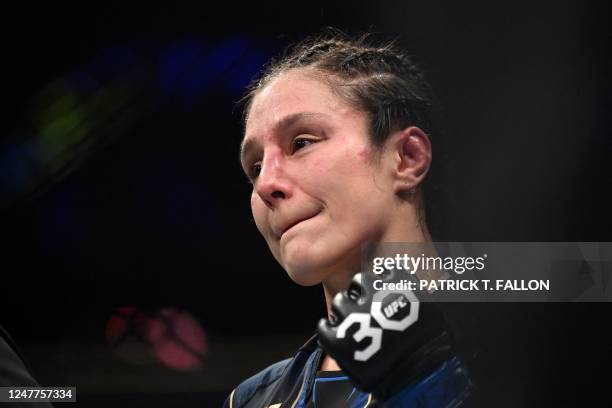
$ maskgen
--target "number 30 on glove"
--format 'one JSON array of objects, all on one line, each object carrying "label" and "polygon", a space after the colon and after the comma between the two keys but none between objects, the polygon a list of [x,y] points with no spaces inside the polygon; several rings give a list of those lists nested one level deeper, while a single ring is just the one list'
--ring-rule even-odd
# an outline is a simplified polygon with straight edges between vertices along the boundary
[{"label": "number 30 on glove", "polygon": [[447,332],[442,314],[433,303],[420,303],[415,294],[410,291],[376,291],[373,286],[374,281],[380,279],[390,282],[398,282],[398,271],[388,271],[384,276],[360,273],[355,275],[348,290],[337,294],[333,301],[330,319],[321,319],[318,326],[319,340],[321,346],[351,378],[358,387],[371,393],[380,400],[386,400],[404,388],[429,374],[452,356],[451,340]]}]

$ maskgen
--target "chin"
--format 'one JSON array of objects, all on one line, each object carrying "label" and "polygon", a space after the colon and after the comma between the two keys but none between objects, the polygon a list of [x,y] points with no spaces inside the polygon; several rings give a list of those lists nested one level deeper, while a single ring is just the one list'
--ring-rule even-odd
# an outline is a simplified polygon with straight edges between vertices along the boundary
[{"label": "chin", "polygon": [[302,286],[313,286],[322,282],[326,276],[325,269],[321,263],[322,262],[313,262],[313,260],[308,260],[303,256],[291,261],[284,261],[282,264],[288,275],[294,282]]},{"label": "chin", "polygon": [[325,280],[338,269],[339,261],[341,257],[340,254],[332,253],[329,248],[319,248],[315,245],[308,245],[304,246],[286,247],[282,257],[281,264],[293,281],[302,286],[311,286],[319,284]]}]

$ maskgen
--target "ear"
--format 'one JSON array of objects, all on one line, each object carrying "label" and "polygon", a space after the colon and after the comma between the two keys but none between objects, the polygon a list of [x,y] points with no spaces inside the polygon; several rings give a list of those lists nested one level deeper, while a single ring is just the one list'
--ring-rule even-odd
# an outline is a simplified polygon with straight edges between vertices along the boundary
[{"label": "ear", "polygon": [[420,184],[425,177],[429,169],[432,158],[432,149],[430,140],[426,133],[418,127],[409,127],[397,132],[393,139],[392,147],[395,158],[393,171],[394,175],[394,189],[396,193],[411,193]]}]

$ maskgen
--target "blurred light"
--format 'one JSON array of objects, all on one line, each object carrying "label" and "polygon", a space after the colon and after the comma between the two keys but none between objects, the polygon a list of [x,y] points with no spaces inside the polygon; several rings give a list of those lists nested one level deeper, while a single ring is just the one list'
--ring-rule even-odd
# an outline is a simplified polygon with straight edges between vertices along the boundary
[{"label": "blurred light", "polygon": [[237,64],[227,73],[224,85],[226,90],[231,93],[243,93],[252,80],[258,75],[266,61],[269,59],[270,56],[260,51],[252,51],[241,57],[239,65]]},{"label": "blurred light", "polygon": [[176,88],[176,82],[181,78],[200,55],[203,46],[201,42],[193,39],[189,39],[174,43],[166,50],[162,53],[159,71],[159,85],[163,91],[170,92]]},{"label": "blurred light", "polygon": [[0,209],[8,207],[22,198],[39,195],[79,167],[99,150],[131,130],[137,119],[152,114],[163,98],[177,96],[182,99],[184,109],[191,109],[211,91],[221,91],[229,94],[242,93],[245,87],[257,73],[268,56],[254,46],[246,35],[224,39],[215,44],[206,46],[204,40],[192,39],[177,41],[164,50],[118,45],[101,50],[84,66],[50,83],[32,100],[29,128],[24,132],[32,137],[7,146],[0,154]]},{"label": "blurred light", "polygon": [[184,91],[189,92],[187,95],[198,93],[205,89],[219,84],[223,74],[237,64],[240,57],[246,50],[248,45],[246,38],[237,38],[224,41],[218,44],[196,63],[191,72],[188,83],[188,88]]},{"label": "blurred light", "polygon": [[[19,198],[44,192],[50,185],[68,175],[101,148],[127,132],[137,117],[149,111],[151,100],[145,97],[144,91],[151,86],[145,71],[134,64],[134,55],[124,48],[119,47],[103,51],[89,66],[96,68],[94,73],[82,71],[72,73],[50,83],[33,99],[29,126],[30,138],[19,142],[0,154],[0,167],[8,168],[0,178],[1,185],[0,208],[9,206]],[[19,146],[30,146],[26,150]]]},{"label": "blurred light", "polygon": [[148,340],[152,344],[155,355],[160,362],[173,369],[184,371],[192,371],[202,368],[202,361],[208,350],[207,342],[205,333],[198,321],[186,312],[169,307],[162,308],[159,312],[150,322],[148,333]]},{"label": "blurred light", "polygon": [[167,94],[174,94],[189,102],[206,91],[212,89],[222,89],[230,93],[242,92],[246,86],[259,71],[269,55],[253,48],[249,40],[244,36],[227,39],[208,47],[201,41],[190,39],[174,43],[163,53],[159,69],[159,86]]},{"label": "blurred light", "polygon": [[151,353],[151,348],[146,339],[150,321],[150,317],[143,313],[135,307],[131,306],[117,308],[110,317],[106,325],[105,335],[107,343],[118,357],[127,362],[138,365],[145,364],[150,364],[154,359]]},{"label": "blurred light", "polygon": [[106,337],[107,343],[119,357],[130,363],[139,364],[151,364],[154,360],[170,368],[182,371],[194,371],[202,368],[203,360],[209,350],[206,335],[199,322],[189,313],[173,307],[160,308],[157,312],[146,314],[132,306],[117,308],[106,323]]}]

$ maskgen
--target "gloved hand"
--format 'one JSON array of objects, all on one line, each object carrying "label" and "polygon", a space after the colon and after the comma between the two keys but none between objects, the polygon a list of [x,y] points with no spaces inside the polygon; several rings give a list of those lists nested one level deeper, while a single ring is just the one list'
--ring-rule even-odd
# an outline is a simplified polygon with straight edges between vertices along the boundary
[{"label": "gloved hand", "polygon": [[420,303],[412,291],[385,291],[375,296],[374,281],[380,279],[384,282],[399,282],[406,273],[392,270],[376,276],[373,272],[356,274],[349,288],[334,297],[330,319],[321,319],[318,324],[319,342],[322,347],[350,377],[357,386],[363,390],[371,393],[380,401],[385,401],[409,385],[427,376],[444,362],[453,356],[452,345],[441,311],[434,303]]}]

